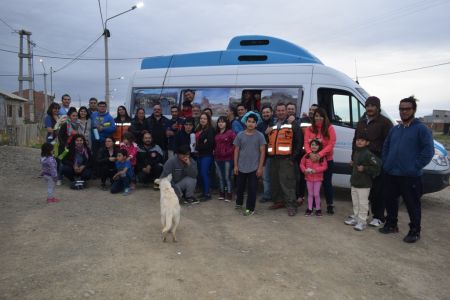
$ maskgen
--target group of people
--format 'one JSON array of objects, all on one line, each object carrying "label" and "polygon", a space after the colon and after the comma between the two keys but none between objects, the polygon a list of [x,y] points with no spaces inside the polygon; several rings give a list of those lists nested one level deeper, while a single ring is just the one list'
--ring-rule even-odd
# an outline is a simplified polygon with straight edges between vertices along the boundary
[{"label": "group of people", "polygon": [[[51,103],[45,121],[48,141],[42,147],[43,176],[48,182],[48,203],[57,202],[53,195],[54,184],[59,185],[63,177],[69,179],[73,189],[83,188],[91,177],[101,178],[101,188],[107,190],[107,183],[111,183],[110,192],[128,194],[139,183],[147,184],[172,173],[172,185],[182,203],[191,204],[212,199],[211,186],[218,185],[220,200],[231,202],[235,193],[235,209],[243,209],[245,191],[247,196],[243,214],[249,216],[255,213],[258,178],[262,178],[263,192],[259,202],[273,201],[269,209],[286,208],[289,216],[295,216],[308,193],[305,216],[322,216],[320,189],[323,184],[327,214],[334,215],[332,179],[334,162],[333,157],[336,135],[334,127],[329,121],[326,110],[316,105],[312,105],[308,113],[298,117],[295,103],[278,103],[273,107],[259,103],[258,110],[251,110],[243,103],[228,109],[226,115],[219,116],[214,127],[211,108],[202,110],[184,101],[181,112],[177,106],[170,107],[171,119],[163,117],[160,104],[154,104],[152,115],[146,118],[144,109],[138,108],[133,119],[129,116],[125,107],[119,105],[115,119],[107,111],[106,103],[93,98],[89,99],[89,107],[81,107],[77,110],[70,106],[70,95],[63,95],[61,104]],[[430,131],[415,118],[416,102],[413,97],[400,100],[400,115],[403,123],[394,127],[390,120],[381,115],[380,99],[370,96],[366,102],[366,115],[358,122],[353,142],[351,186],[353,213],[345,220],[345,224],[354,226],[355,230],[365,230],[370,204],[373,217],[369,225],[379,227],[382,233],[397,233],[398,196],[403,196],[411,220],[409,233],[405,238],[405,242],[416,242],[420,236],[421,170],[433,157],[433,143]],[[57,149],[56,160],[52,154]],[[306,122],[312,126],[302,127]]]}]

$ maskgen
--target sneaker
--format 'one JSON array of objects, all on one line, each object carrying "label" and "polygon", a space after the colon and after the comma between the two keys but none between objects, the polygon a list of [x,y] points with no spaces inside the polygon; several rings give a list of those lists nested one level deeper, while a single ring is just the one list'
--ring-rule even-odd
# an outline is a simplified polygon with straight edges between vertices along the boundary
[{"label": "sneaker", "polygon": [[327,214],[329,215],[333,215],[334,213],[334,206],[332,205],[328,205],[327,208]]},{"label": "sneaker", "polygon": [[420,238],[420,232],[414,230],[410,230],[406,236],[404,237],[403,241],[407,243],[413,243],[417,242]]},{"label": "sneaker", "polygon": [[47,198],[47,204],[52,203],[56,203],[60,201],[60,200],[54,197],[52,198]]},{"label": "sneaker", "polygon": [[355,229],[353,230],[359,231],[363,231],[366,227],[366,223],[362,222],[358,222],[353,228]]},{"label": "sneaker", "polygon": [[[190,204],[198,204],[200,202],[197,198],[193,197],[188,197],[187,199]],[[190,201],[192,202],[189,202]]]},{"label": "sneaker", "polygon": [[397,225],[392,225],[385,223],[385,225],[381,228],[379,228],[379,232],[384,234],[397,233],[399,232],[399,229]]},{"label": "sneaker", "polygon": [[351,216],[348,216],[346,220],[344,220],[344,223],[347,225],[354,226],[358,223],[357,222],[354,216],[353,215],[349,215]]},{"label": "sneaker", "polygon": [[296,215],[297,214],[297,210],[293,208],[289,208],[288,211],[288,216],[292,217]]},{"label": "sneaker", "polygon": [[318,217],[322,217],[323,216],[322,213],[321,209],[317,210],[316,209],[315,215]]},{"label": "sneaker", "polygon": [[61,186],[62,184],[62,180],[59,180],[59,178],[56,182],[57,187],[58,186]]},{"label": "sneaker", "polygon": [[236,210],[238,210],[242,209],[242,205],[238,204],[236,204],[235,207]]},{"label": "sneaker", "polygon": [[380,227],[383,223],[380,219],[374,218],[373,218],[371,222],[370,221],[369,226],[376,227]]},{"label": "sneaker", "polygon": [[125,188],[123,195],[126,196],[128,196],[130,193],[130,188]]},{"label": "sneaker", "polygon": [[285,204],[282,202],[276,202],[270,206],[269,205],[269,209],[273,210],[283,208],[285,207]]},{"label": "sneaker", "polygon": [[311,216],[312,212],[312,210],[308,209],[306,209],[305,214],[305,216]]},{"label": "sneaker", "polygon": [[245,216],[249,216],[254,215],[255,212],[251,210],[248,209],[244,211],[243,214]]},{"label": "sneaker", "polygon": [[230,193],[227,192],[225,195],[225,197],[224,201],[227,202],[232,202],[233,197],[232,195],[234,194]]},{"label": "sneaker", "polygon": [[225,193],[224,192],[220,192],[218,199],[219,200],[225,200]]}]

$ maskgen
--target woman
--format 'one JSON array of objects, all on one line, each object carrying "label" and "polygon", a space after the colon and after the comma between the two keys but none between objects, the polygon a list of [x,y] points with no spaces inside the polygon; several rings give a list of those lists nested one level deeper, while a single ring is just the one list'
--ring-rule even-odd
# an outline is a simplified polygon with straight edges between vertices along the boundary
[{"label": "woman", "polygon": [[58,103],[52,102],[49,107],[47,111],[47,114],[44,120],[44,125],[47,131],[46,141],[50,143],[52,143],[57,136],[57,133],[55,129],[54,129],[57,122],[59,118],[58,112],[59,112],[60,107]]},{"label": "woman", "polygon": [[117,109],[117,117],[113,120],[115,121],[116,129],[115,133],[113,135],[116,141],[116,144],[118,144],[122,141],[121,139],[124,133],[127,132],[131,124],[132,120],[127,111],[125,107],[125,106],[120,105]]},{"label": "woman", "polygon": [[215,133],[212,126],[211,117],[207,114],[203,112],[200,116],[199,120],[199,124],[196,130],[196,150],[198,154],[198,165],[200,180],[202,185],[203,191],[202,198],[201,196],[200,201],[207,201],[211,199],[209,183],[210,185],[209,171],[213,160],[214,138]]},{"label": "woman", "polygon": [[62,174],[68,178],[71,182],[71,188],[77,189],[81,189],[86,186],[85,182],[91,178],[92,172],[92,164],[93,160],[85,138],[82,134],[75,134],[72,138],[68,149],[69,149],[68,153],[64,158],[62,162]]},{"label": "woman", "polygon": [[140,144],[142,141],[142,137],[143,131],[148,131],[147,124],[145,117],[145,110],[142,108],[138,108],[135,115],[134,119],[131,121],[131,125],[128,129],[128,131],[132,133],[136,139],[136,141]]},{"label": "woman", "polygon": [[89,120],[90,116],[88,109],[84,106],[83,106],[79,108],[78,115],[78,119],[80,124],[80,128],[79,133],[83,135],[85,137],[88,147],[92,148],[91,131],[91,121]]},{"label": "woman", "polygon": [[[317,162],[322,158],[326,159],[328,167],[323,176],[323,183],[327,207],[327,213],[331,215],[334,214],[332,180],[333,164],[334,166],[333,156],[334,146],[336,142],[336,135],[334,127],[331,124],[327,116],[326,111],[322,108],[317,108],[313,115],[312,126],[305,131],[304,146],[306,154],[304,155],[308,155],[313,162]],[[322,144],[323,149],[316,154],[311,152],[310,142],[315,139],[319,140]]]},{"label": "woman", "polygon": [[216,172],[219,179],[220,193],[219,200],[224,200],[228,202],[232,202],[232,176],[234,165],[233,159],[234,149],[233,142],[236,136],[236,135],[231,129],[230,123],[225,115],[218,118],[215,138],[214,157],[216,168]]},{"label": "woman", "polygon": [[106,184],[106,180],[109,179],[112,184],[112,179],[116,172],[115,164],[117,155],[118,149],[115,145],[115,141],[113,137],[106,137],[104,145],[99,151],[97,157],[97,162],[99,166],[101,182],[101,186],[102,190],[107,190]]}]

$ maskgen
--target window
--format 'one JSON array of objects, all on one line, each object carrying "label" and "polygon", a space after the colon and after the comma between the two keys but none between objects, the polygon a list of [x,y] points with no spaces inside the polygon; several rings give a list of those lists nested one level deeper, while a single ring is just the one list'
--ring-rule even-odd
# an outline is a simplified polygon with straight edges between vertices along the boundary
[{"label": "window", "polygon": [[181,89],[181,103],[188,101],[192,104],[196,104],[200,106],[201,110],[204,110],[205,108],[209,108],[213,111],[213,116],[217,116],[226,115],[226,111],[228,108],[228,104],[230,100],[234,94],[234,89],[230,88],[194,88],[190,89]]},{"label": "window", "polygon": [[273,109],[276,105],[276,104],[281,102],[286,104],[291,102],[296,104],[297,108],[301,107],[301,103],[299,103],[299,93],[300,95],[300,101],[302,98],[302,89],[296,88],[272,88],[260,89],[240,88],[236,90],[236,94],[240,96],[237,98],[230,99],[230,104],[234,106],[240,103],[244,103],[248,109],[260,111],[263,106],[270,105]]},{"label": "window", "polygon": [[23,117],[23,107],[20,105],[18,109],[18,117],[21,118]]},{"label": "window", "polygon": [[342,90],[323,88],[318,88],[318,105],[326,110],[331,123],[336,125],[348,127],[355,127],[360,119],[364,115],[365,111],[364,107],[358,99],[350,93],[346,91]]},{"label": "window", "polygon": [[162,115],[170,115],[170,107],[178,104],[179,89],[175,89],[171,88],[162,90],[161,88],[134,88],[133,91],[130,106],[131,114],[132,112],[133,116],[138,108],[144,108],[147,117],[152,114],[154,105],[159,103],[161,105]]},{"label": "window", "polygon": [[7,106],[7,114],[9,118],[12,118],[13,116],[13,106],[9,104]]}]

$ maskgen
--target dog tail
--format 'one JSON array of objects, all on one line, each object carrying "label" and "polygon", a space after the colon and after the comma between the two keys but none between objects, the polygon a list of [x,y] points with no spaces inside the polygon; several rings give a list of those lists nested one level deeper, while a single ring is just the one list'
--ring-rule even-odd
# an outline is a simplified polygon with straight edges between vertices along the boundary
[{"label": "dog tail", "polygon": [[167,234],[165,233],[169,232],[172,226],[173,218],[173,213],[174,212],[170,211],[166,213],[165,219],[165,226],[162,231],[162,234]]}]

